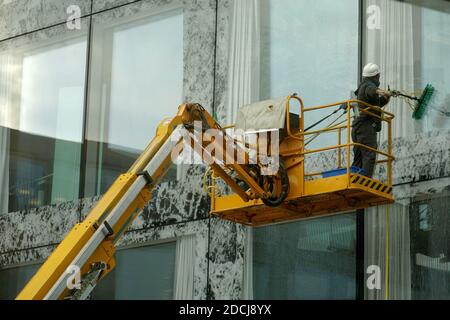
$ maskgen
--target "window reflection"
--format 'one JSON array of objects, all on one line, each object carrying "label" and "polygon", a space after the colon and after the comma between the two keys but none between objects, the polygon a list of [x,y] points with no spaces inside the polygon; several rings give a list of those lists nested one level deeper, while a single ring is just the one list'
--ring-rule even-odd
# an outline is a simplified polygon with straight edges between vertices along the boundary
[{"label": "window reflection", "polygon": [[88,148],[86,186],[86,197],[103,193],[115,179],[119,175],[128,169],[154,136],[158,124],[166,117],[174,117],[182,100],[183,76],[183,16],[180,10],[150,16],[115,19],[113,25],[99,15],[94,26],[91,83],[88,124]]},{"label": "window reflection", "polygon": [[[350,98],[350,92],[356,90],[358,78],[358,0],[335,1],[331,0],[320,1],[308,0],[284,0],[282,5],[276,0],[261,0],[261,99],[266,99],[286,96],[293,93],[298,93],[305,103],[305,107],[309,107],[339,102]],[[323,134],[307,147],[313,149],[330,146],[337,143],[337,133],[332,134]],[[332,109],[309,112],[305,120],[306,128],[332,112]],[[337,117],[333,117],[314,129],[329,126]]]},{"label": "window reflection", "polygon": [[24,266],[5,269],[0,269],[0,300],[14,300],[16,297],[38,270],[41,265],[39,264],[33,264]]},{"label": "window reflection", "polygon": [[[420,70],[418,80],[419,89],[424,87],[429,83],[433,84],[437,89],[431,102],[429,111],[423,122],[423,128],[427,131],[450,129],[450,67],[448,64],[448,58],[450,55],[450,14],[446,12],[437,11],[425,8],[420,8],[420,18],[421,22],[415,22],[421,25],[421,33],[416,38],[421,38],[421,53]],[[450,4],[446,6],[450,9]]]},{"label": "window reflection", "polygon": [[93,300],[116,299],[122,299],[171,300],[173,297],[175,268],[176,242],[160,245],[118,250],[116,254],[116,260],[117,264],[114,270],[98,284],[92,295]]},{"label": "window reflection", "polygon": [[[285,0],[281,6],[277,0],[261,0],[260,99],[281,97],[297,92],[304,101],[306,106],[322,105],[349,99],[351,91],[357,89],[358,53],[358,1],[353,0],[337,1]],[[355,271],[356,260],[355,246],[356,230],[355,215],[351,214],[256,229],[254,233],[253,271],[254,298],[261,299],[355,299],[356,288]],[[322,134],[307,146],[312,149],[338,144],[337,134]],[[305,126],[308,127],[334,110],[310,112],[305,120]],[[325,121],[321,126],[339,123],[333,116],[329,121]],[[300,108],[295,104],[293,112]]]},{"label": "window reflection", "polygon": [[[365,46],[364,58],[365,62],[374,62],[380,65],[382,71],[381,82],[381,87],[400,90],[410,95],[420,96],[426,85],[430,83],[435,87],[436,91],[422,120],[416,121],[411,119],[412,112],[406,101],[399,99],[393,99],[386,108],[396,114],[393,133],[394,138],[407,137],[417,132],[441,131],[450,129],[450,68],[446,62],[450,53],[450,15],[448,11],[450,5],[439,1],[442,11],[392,0],[365,0],[365,8],[376,5],[379,9],[380,19],[380,28],[365,28],[364,40]],[[384,140],[387,136],[385,131],[382,135]],[[432,5],[422,2],[425,6]]]},{"label": "window reflection", "polygon": [[254,230],[253,264],[254,299],[355,299],[356,287],[355,273],[356,259],[355,247],[356,239],[356,216],[350,214],[259,228]]},{"label": "window reflection", "polygon": [[417,197],[410,207],[411,243],[411,252],[412,272],[411,276],[412,292],[411,299],[450,299],[450,219],[448,213],[448,209],[450,202],[450,194],[448,191],[434,196],[428,195]]},{"label": "window reflection", "polygon": [[[388,0],[365,0],[365,8],[375,5],[380,9],[380,28],[366,28],[364,34],[364,62],[376,62],[382,67],[382,87],[389,87],[419,95],[428,82],[437,89],[422,120],[418,121],[411,120],[411,109],[401,100],[395,99],[386,107],[396,115],[393,133],[394,138],[410,139],[416,133],[446,131],[450,128],[450,85],[450,66],[446,62],[450,53],[450,23],[449,4],[443,1],[431,2],[422,1],[420,6],[412,5],[420,1],[410,1],[406,3]],[[390,275],[391,296],[399,298],[424,299],[448,299],[450,295],[449,279],[450,271],[449,255],[450,223],[448,212],[448,191],[436,195],[425,194],[414,198],[404,206],[396,204],[391,206],[391,261],[392,265]],[[366,254],[378,257],[381,264],[385,258],[381,244],[384,236],[383,220],[373,222],[373,230],[383,230],[377,236],[373,236],[374,247],[370,247]],[[398,219],[399,216],[408,217],[409,223]],[[387,139],[385,129],[380,138]],[[368,209],[369,212],[383,209]],[[378,211],[380,218],[385,214]],[[398,226],[392,228],[394,221]]]},{"label": "window reflection", "polygon": [[[86,38],[83,31],[77,31],[69,35],[62,35],[50,40],[38,41],[30,41],[26,37],[14,39],[4,43],[0,53],[0,103],[2,107],[0,115],[0,212],[4,213],[77,199],[79,192],[80,145],[82,138],[82,127],[86,53]],[[39,39],[43,32],[38,32],[36,38]]]}]

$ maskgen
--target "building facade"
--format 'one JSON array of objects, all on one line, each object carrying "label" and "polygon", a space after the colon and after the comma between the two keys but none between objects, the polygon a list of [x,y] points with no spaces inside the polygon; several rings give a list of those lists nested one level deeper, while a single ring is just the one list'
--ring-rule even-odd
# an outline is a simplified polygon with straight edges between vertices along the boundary
[{"label": "building facade", "polygon": [[[0,0],[0,299],[13,299],[74,224],[81,221],[119,174],[127,170],[152,138],[159,122],[174,115],[182,102],[199,102],[223,124],[234,123],[239,105],[298,93],[309,107],[346,100],[357,87],[363,64],[373,61],[382,67],[382,86],[417,94],[429,82],[437,88],[424,120],[413,120],[407,101],[394,99],[387,108],[396,114],[393,132],[395,161],[393,173],[395,204],[356,212],[253,229],[208,216],[209,200],[202,185],[204,165],[174,165],[153,193],[153,198],[120,242],[116,270],[95,289],[92,299],[450,299],[450,290],[450,152],[450,67],[446,62],[450,52],[450,1],[342,0],[180,0]],[[336,168],[336,153],[331,152],[307,160],[307,170],[320,171]],[[316,147],[332,144],[337,137],[324,135],[311,142]],[[304,121],[312,123],[326,115],[320,111]],[[380,149],[386,148],[386,129],[379,136]],[[382,163],[375,174],[382,180],[387,174]]]}]

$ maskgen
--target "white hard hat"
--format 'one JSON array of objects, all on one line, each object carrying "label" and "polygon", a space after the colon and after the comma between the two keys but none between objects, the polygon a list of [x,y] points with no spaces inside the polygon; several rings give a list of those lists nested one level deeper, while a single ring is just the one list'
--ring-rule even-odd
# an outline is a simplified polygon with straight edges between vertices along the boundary
[{"label": "white hard hat", "polygon": [[372,77],[377,75],[380,74],[380,70],[379,66],[373,63],[369,63],[364,67],[363,72],[363,77]]}]

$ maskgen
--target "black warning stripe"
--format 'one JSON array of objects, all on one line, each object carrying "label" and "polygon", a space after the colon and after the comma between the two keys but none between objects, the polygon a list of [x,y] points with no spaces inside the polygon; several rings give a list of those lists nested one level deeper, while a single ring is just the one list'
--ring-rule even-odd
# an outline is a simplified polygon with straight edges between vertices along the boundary
[{"label": "black warning stripe", "polygon": [[360,176],[353,176],[352,181],[352,183],[356,183],[360,180]]},{"label": "black warning stripe", "polygon": [[389,187],[380,182],[374,181],[371,179],[357,175],[353,175],[351,179],[351,183],[354,184],[358,184],[362,186],[370,188],[380,192],[385,193],[391,194],[393,189],[392,187]]}]

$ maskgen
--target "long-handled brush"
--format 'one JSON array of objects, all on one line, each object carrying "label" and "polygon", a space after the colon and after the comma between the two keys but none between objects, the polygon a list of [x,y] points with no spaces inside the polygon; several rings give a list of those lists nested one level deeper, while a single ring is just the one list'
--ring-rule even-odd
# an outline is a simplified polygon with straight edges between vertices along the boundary
[{"label": "long-handled brush", "polygon": [[415,101],[415,105],[412,107],[413,111],[413,115],[412,115],[414,119],[418,120],[422,119],[427,109],[430,108],[439,112],[446,116],[450,116],[450,112],[447,112],[433,108],[429,107],[430,101],[435,91],[435,89],[431,84],[427,84],[427,85],[423,91],[420,98],[413,96],[408,95],[403,93],[399,91],[391,91],[394,97],[399,96]]}]

